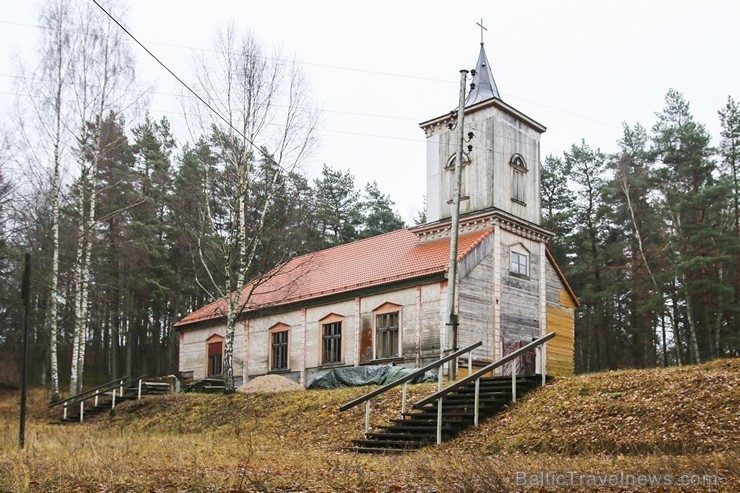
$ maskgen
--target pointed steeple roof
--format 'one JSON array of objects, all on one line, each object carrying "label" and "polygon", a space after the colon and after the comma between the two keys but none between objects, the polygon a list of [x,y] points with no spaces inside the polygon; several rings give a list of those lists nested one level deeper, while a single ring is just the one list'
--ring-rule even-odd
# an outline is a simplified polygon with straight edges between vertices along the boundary
[{"label": "pointed steeple roof", "polygon": [[465,107],[470,106],[479,102],[494,98],[501,100],[501,98],[491,71],[490,65],[487,58],[484,47],[484,43],[481,42],[479,57],[475,69],[476,74],[473,78],[474,87],[469,93],[465,102]]}]

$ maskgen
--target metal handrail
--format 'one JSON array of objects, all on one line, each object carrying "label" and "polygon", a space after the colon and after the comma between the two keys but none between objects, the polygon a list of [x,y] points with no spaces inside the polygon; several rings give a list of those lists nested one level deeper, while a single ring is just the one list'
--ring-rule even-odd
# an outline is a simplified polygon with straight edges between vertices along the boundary
[{"label": "metal handrail", "polygon": [[552,332],[536,340],[523,347],[484,367],[476,372],[461,379],[431,395],[413,404],[411,407],[418,408],[430,402],[440,399],[454,390],[471,382],[478,380],[484,375],[523,354],[545,343],[556,336],[556,332]]},{"label": "metal handrail", "polygon": [[339,407],[340,413],[347,410],[371,399],[397,386],[405,383],[425,373],[430,370],[437,368],[449,361],[473,350],[482,345],[482,340],[467,347],[440,359],[421,368],[401,378],[351,401]]},{"label": "metal handrail", "polygon": [[48,405],[49,409],[50,408],[66,403],[84,396],[91,396],[94,392],[111,385],[115,383],[115,388],[121,384],[119,382],[126,380],[129,377],[124,376],[93,388],[75,395],[69,397],[63,400],[56,401]]}]

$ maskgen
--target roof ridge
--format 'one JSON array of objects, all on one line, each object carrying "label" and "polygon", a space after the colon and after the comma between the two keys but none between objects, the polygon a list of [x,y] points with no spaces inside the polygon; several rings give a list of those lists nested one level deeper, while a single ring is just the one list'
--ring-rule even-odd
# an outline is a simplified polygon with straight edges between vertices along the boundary
[{"label": "roof ridge", "polygon": [[[487,231],[486,234],[481,235],[481,236],[464,250],[462,252],[458,251],[457,260],[458,262],[464,257],[469,254],[472,250],[482,243],[483,240],[489,236],[494,232],[494,228],[491,227],[481,231]],[[467,234],[477,233],[477,231],[472,232]],[[448,268],[449,271],[449,265]]]},{"label": "roof ridge", "polygon": [[400,232],[401,231],[410,231],[410,227],[403,228],[384,233],[379,234],[371,237],[358,239],[350,242],[326,247],[311,253],[304,254],[291,260],[295,260],[305,256],[311,255],[315,255],[323,252],[332,250],[350,245],[352,245],[379,238],[385,236]]}]

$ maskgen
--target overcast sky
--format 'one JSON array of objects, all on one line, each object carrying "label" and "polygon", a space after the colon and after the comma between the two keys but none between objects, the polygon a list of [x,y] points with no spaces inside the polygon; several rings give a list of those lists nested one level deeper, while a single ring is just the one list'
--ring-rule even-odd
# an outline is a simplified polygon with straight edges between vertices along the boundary
[{"label": "overcast sky", "polygon": [[[477,1],[304,1],[128,0],[129,9],[122,23],[177,73],[187,80],[193,54],[211,46],[215,31],[232,20],[241,29],[253,31],[268,48],[280,47],[286,56],[294,56],[304,65],[316,107],[322,110],[320,145],[305,167],[315,177],[324,163],[353,172],[359,185],[374,179],[395,202],[398,210],[408,222],[421,206],[425,188],[425,143],[417,123],[447,113],[457,105],[458,70],[475,67],[481,34],[475,23],[484,18],[486,51],[503,100],[549,128],[542,140],[542,154],[559,154],[581,139],[608,152],[615,150],[623,121],[651,126],[669,88],[676,88],[689,100],[694,116],[716,136],[719,128],[717,113],[729,95],[740,100],[740,1],[531,1],[521,2]],[[39,34],[36,3],[19,0],[0,0],[0,117],[7,118],[13,98],[16,57],[32,65]],[[141,83],[155,87],[149,110],[157,118],[166,114],[176,129],[180,127],[179,103],[170,95],[179,92],[178,84],[137,46],[132,46]]]}]

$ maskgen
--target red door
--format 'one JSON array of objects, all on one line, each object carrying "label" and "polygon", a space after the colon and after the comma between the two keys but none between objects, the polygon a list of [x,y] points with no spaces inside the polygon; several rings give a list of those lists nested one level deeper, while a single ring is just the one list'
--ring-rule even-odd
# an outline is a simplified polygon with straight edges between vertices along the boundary
[{"label": "red door", "polygon": [[223,371],[222,369],[223,341],[216,341],[208,344],[207,353],[208,351],[208,358],[207,377],[221,375]]}]

